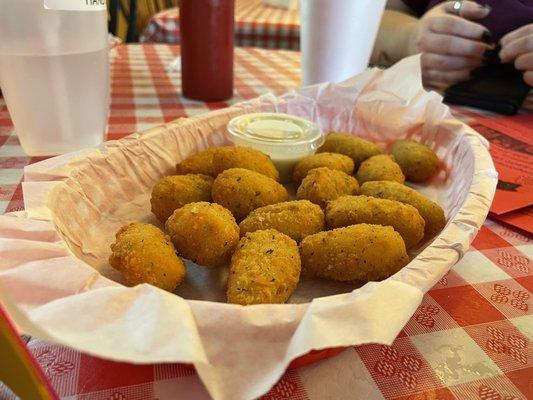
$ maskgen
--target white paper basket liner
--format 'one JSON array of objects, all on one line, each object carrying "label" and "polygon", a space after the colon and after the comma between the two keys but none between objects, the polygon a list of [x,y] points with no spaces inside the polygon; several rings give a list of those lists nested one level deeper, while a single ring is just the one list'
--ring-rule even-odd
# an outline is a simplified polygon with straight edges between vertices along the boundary
[{"label": "white paper basket liner", "polygon": [[[105,358],[136,363],[181,362],[194,364],[209,393],[216,399],[251,399],[265,393],[280,377],[291,360],[314,349],[372,343],[390,344],[418,307],[424,294],[462,257],[485,219],[495,191],[497,175],[487,149],[487,142],[469,127],[454,119],[438,94],[424,91],[420,82],[419,57],[411,57],[386,70],[370,70],[340,85],[323,84],[301,89],[278,98],[269,95],[226,109],[188,119],[184,119],[89,150],[54,158],[26,167],[23,188],[26,211],[0,216],[0,296],[22,330],[29,334]],[[209,146],[228,143],[225,126],[234,115],[257,111],[279,111],[305,117],[317,122],[324,130],[348,131],[386,146],[399,137],[414,137],[434,148],[445,166],[431,184],[416,187],[443,206],[449,221],[445,229],[403,269],[388,279],[353,290],[353,286],[313,280],[303,281],[290,301],[299,304],[240,306],[207,300],[223,300],[224,268],[215,271],[195,266],[188,267],[188,282],[176,291],[179,296],[145,284],[131,288],[121,285],[122,277],[108,265],[109,246],[118,227],[133,220],[156,222],[150,213],[148,200],[152,186],[161,176],[172,173],[176,163],[187,156]]]}]

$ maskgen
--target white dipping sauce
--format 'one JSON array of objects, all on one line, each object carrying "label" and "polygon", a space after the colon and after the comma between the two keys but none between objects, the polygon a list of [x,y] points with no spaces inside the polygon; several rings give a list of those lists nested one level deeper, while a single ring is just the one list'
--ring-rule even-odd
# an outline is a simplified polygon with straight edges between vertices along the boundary
[{"label": "white dipping sauce", "polygon": [[283,113],[256,113],[243,115],[232,119],[228,125],[228,131],[233,141],[236,145],[252,147],[270,156],[280,174],[280,182],[285,183],[291,181],[293,169],[297,162],[315,152],[324,142],[324,134],[316,124],[308,120]]}]

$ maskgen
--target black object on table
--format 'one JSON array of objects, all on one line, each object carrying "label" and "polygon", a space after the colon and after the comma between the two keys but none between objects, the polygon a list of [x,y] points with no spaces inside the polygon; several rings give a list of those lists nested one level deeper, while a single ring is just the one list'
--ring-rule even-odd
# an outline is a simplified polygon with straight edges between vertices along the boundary
[{"label": "black object on table", "polygon": [[475,107],[508,115],[515,115],[521,107],[531,88],[523,81],[523,73],[515,69],[512,64],[501,64],[497,61],[493,59],[489,59],[488,65],[479,68],[473,71],[471,79],[456,84],[447,89],[445,93],[444,101],[455,104]]}]

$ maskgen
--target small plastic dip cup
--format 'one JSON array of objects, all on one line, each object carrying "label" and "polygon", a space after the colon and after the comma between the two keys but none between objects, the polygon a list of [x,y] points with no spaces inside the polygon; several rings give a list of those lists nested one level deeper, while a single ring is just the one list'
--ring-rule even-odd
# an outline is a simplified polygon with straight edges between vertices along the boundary
[{"label": "small plastic dip cup", "polygon": [[227,127],[230,135],[235,145],[252,147],[270,156],[280,174],[280,181],[286,183],[291,181],[293,168],[298,161],[312,154],[324,143],[325,137],[319,126],[309,120],[282,113],[254,113],[235,117],[229,122]]}]

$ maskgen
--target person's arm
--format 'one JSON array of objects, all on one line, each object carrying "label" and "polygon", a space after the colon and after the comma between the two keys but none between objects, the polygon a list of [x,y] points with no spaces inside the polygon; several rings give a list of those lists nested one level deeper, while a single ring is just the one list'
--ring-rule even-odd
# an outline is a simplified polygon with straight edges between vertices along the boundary
[{"label": "person's arm", "polygon": [[371,63],[379,65],[388,66],[409,55],[409,47],[411,36],[417,25],[419,20],[415,17],[406,13],[407,10],[403,11],[398,11],[390,9],[386,9],[383,15],[371,58]]},{"label": "person's arm", "polygon": [[387,0],[386,9],[391,10],[403,12],[408,14],[412,14],[414,15],[411,9],[401,0]]}]

